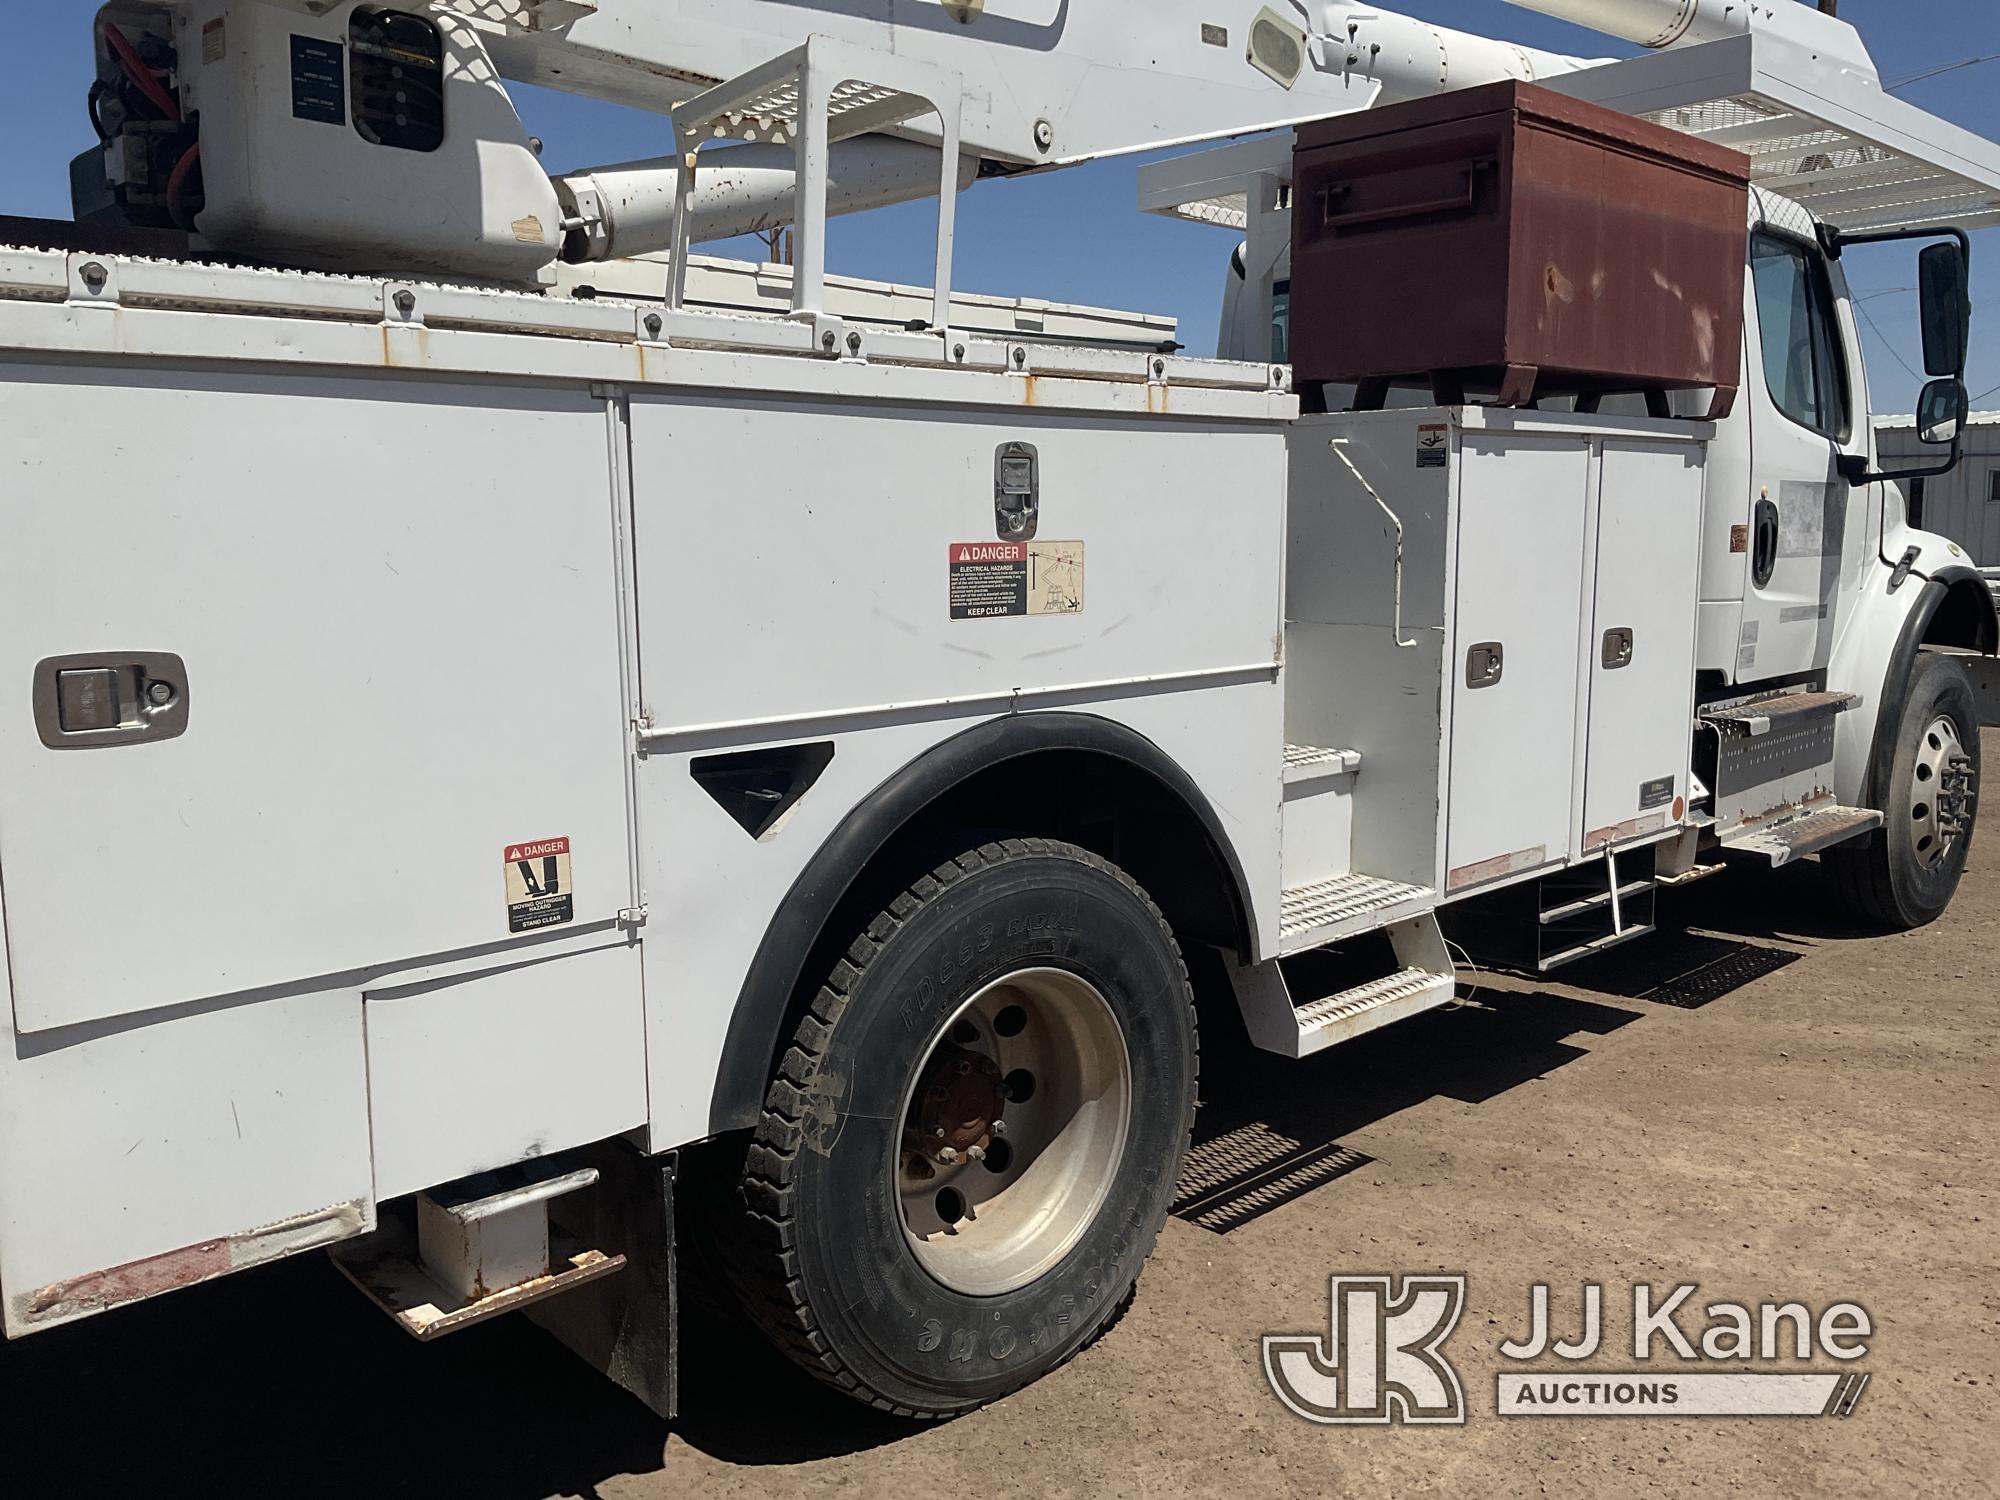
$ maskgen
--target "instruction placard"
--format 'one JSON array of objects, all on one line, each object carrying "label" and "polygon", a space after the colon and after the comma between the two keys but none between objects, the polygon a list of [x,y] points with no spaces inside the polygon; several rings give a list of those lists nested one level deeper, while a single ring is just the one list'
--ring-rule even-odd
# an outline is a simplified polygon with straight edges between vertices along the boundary
[{"label": "instruction placard", "polygon": [[345,57],[339,42],[294,34],[291,38],[292,90],[292,113],[296,119],[341,126],[347,123],[346,102]]},{"label": "instruction placard", "polygon": [[953,620],[1075,613],[1083,609],[1084,545],[1081,541],[952,543],[949,554],[949,615]]},{"label": "instruction placard", "polygon": [[506,846],[504,856],[505,894],[509,933],[520,934],[574,921],[574,909],[570,840],[566,837]]},{"label": "instruction placard", "polygon": [[1416,460],[1418,468],[1447,466],[1449,445],[1449,429],[1447,423],[1420,424],[1417,429]]}]

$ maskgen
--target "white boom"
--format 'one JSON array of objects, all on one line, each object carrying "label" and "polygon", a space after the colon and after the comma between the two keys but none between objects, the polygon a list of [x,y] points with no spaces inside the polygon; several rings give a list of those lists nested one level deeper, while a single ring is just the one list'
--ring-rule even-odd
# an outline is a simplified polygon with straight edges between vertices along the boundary
[{"label": "white boom", "polygon": [[[965,79],[964,151],[992,171],[1026,170],[1241,134],[1384,103],[1511,78],[1544,81],[1607,61],[1554,53],[1434,25],[1351,0],[1236,0],[1219,6],[1071,4],[1071,0],[1019,0],[870,7],[810,3],[745,11],[726,0],[603,0],[557,7],[520,0],[448,0],[446,5],[496,29],[488,47],[507,76],[657,109],[764,63],[778,45],[818,33],[948,68]],[[1854,28],[1791,0],[1758,6],[1695,0],[1509,0],[1630,42],[1656,48],[1681,47],[1757,30],[1802,40],[1872,80],[1875,71]],[[567,259],[600,259],[670,247],[678,159],[665,157],[615,170],[578,173],[559,182],[566,213],[588,227],[568,240]],[[939,173],[903,148],[848,141],[830,176],[829,212],[847,212],[935,192]],[[791,190],[781,169],[722,187],[712,183],[697,196],[691,239],[786,221]],[[915,124],[898,133],[930,135]]]},{"label": "white boom", "polygon": [[[1570,80],[1608,61],[1526,48],[1346,0],[1177,0],[1139,6],[1088,0],[776,0],[408,0],[439,23],[445,63],[438,86],[455,123],[439,149],[385,152],[355,134],[324,129],[340,110],[340,81],[314,83],[312,56],[336,70],[347,31],[385,13],[344,0],[112,0],[102,20],[168,47],[179,37],[177,87],[198,130],[132,191],[129,150],[113,135],[104,149],[111,186],[197,229],[211,248],[336,270],[399,269],[525,282],[554,262],[642,255],[797,220],[795,139],[766,136],[747,153],[709,156],[677,234],[681,157],[669,155],[547,179],[500,80],[530,82],[667,113],[812,41],[836,56],[883,57],[949,82],[962,161],[947,173],[935,154],[945,127],[932,108],[894,109],[894,90],[871,100],[830,136],[824,212],[832,215],[931,195],[970,180],[1287,127],[1302,121],[1502,79]],[[1985,211],[1991,151],[1956,132],[1913,128],[1903,115],[1929,120],[1887,95],[1855,28],[1796,0],[1508,0],[1656,51],[1661,62],[1743,42],[1778,60],[1760,76],[1808,72],[1834,104],[1836,151],[1790,147],[1792,121],[1832,117],[1789,98],[1768,108],[1735,89],[1721,116],[1670,122],[1732,143],[1766,119],[1787,127],[1755,137],[1775,178],[1831,172],[1867,197],[1908,163],[1946,199]],[[165,170],[198,144],[204,196],[195,214]],[[304,65],[288,50],[303,27],[326,34]],[[726,118],[710,122],[714,139],[735,138]]]}]

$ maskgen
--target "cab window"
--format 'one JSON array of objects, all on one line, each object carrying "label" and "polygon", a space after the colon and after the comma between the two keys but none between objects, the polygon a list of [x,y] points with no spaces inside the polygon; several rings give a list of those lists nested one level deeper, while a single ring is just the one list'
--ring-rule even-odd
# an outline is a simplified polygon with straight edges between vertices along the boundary
[{"label": "cab window", "polygon": [[1766,380],[1774,403],[1792,420],[1835,441],[1844,442],[1851,431],[1847,382],[1830,283],[1818,252],[1802,242],[1760,232],[1752,237],[1750,267],[1757,307]]}]

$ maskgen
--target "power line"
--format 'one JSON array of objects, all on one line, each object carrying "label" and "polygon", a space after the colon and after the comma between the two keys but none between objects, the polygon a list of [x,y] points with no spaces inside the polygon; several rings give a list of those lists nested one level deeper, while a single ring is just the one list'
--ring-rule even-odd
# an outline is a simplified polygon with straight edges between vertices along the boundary
[{"label": "power line", "polygon": [[1949,73],[2000,59],[2000,53],[1992,53],[1958,61],[1936,67],[1884,85],[1884,91],[1894,92],[1914,84]]},{"label": "power line", "polygon": [[1857,301],[1854,306],[1891,355],[1912,377],[1920,381],[1924,379],[1901,355],[1861,302]]}]

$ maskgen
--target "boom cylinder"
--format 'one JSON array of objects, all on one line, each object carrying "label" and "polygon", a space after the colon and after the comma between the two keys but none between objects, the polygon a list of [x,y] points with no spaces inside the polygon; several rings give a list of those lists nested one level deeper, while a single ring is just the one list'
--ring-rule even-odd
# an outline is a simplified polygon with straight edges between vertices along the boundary
[{"label": "boom cylinder", "polygon": [[[1753,6],[1742,0],[1507,0],[1513,4],[1654,49],[1701,44],[1739,34],[1750,29]],[[1764,10],[1776,5],[1791,9],[1795,0],[1767,0]]]},{"label": "boom cylinder", "polygon": [[1319,14],[1315,47],[1322,70],[1372,82],[1380,88],[1374,104],[1387,104],[1505,80],[1542,81],[1608,60],[1558,54],[1439,26],[1353,0],[1326,0]]},{"label": "boom cylinder", "polygon": [[[656,253],[672,247],[679,158],[669,157],[573,172],[556,180],[567,223],[562,258],[571,262],[591,262]],[[719,149],[702,156],[691,201],[689,242],[699,244],[767,230],[792,222],[796,211],[795,155],[789,145],[752,144]],[[936,196],[940,175],[938,147],[877,134],[836,143],[831,149],[827,212],[837,215]],[[979,170],[976,158],[962,158],[959,188],[969,186]]]}]

